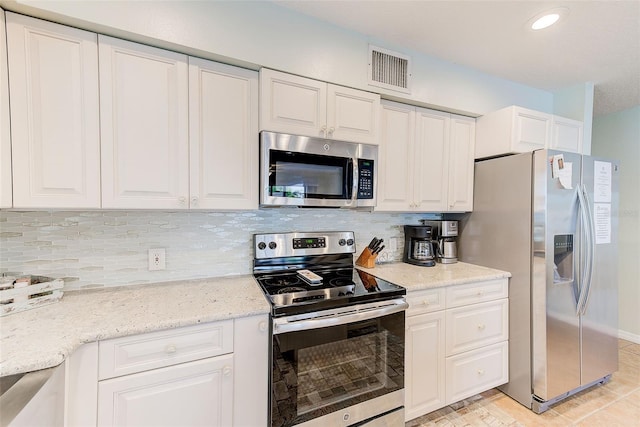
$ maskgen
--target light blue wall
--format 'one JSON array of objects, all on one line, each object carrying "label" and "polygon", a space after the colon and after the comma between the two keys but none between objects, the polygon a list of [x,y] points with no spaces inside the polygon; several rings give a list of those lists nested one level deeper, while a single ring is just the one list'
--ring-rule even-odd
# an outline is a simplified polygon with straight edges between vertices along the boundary
[{"label": "light blue wall", "polygon": [[619,251],[619,326],[621,331],[628,334],[628,338],[640,343],[640,154],[640,105],[633,108],[608,115],[594,118],[593,128],[592,155],[619,159],[621,166],[620,182]]}]

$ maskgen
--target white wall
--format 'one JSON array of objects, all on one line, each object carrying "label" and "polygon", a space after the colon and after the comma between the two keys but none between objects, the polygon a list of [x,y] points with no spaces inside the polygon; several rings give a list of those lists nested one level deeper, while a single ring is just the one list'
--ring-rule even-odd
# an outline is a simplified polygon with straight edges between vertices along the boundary
[{"label": "white wall", "polygon": [[619,327],[621,331],[621,336],[640,343],[640,155],[640,105],[630,109],[604,116],[594,118],[593,128],[592,155],[619,159],[621,164],[620,183],[619,247]]},{"label": "white wall", "polygon": [[95,31],[172,49],[195,55],[257,69],[264,66],[364,90],[383,91],[367,85],[368,43],[410,55],[413,59],[413,93],[409,96],[391,91],[384,92],[388,97],[430,107],[476,116],[514,104],[541,111],[553,112],[553,97],[551,93],[485,74],[377,40],[370,40],[367,36],[339,28],[265,1],[72,1],[0,0],[2,7]]},{"label": "white wall", "polygon": [[554,93],[554,101],[553,114],[583,122],[583,149],[585,153],[591,153],[594,92],[594,83],[585,83],[560,90]]}]

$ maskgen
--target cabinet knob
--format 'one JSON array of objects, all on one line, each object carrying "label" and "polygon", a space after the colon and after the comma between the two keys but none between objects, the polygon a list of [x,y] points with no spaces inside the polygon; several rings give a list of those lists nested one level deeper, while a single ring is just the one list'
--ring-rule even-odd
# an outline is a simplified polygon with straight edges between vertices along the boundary
[{"label": "cabinet knob", "polygon": [[330,127],[329,130],[329,135],[332,135],[335,130],[335,129],[334,127]]},{"label": "cabinet knob", "polygon": [[195,196],[191,198],[191,205],[193,206],[197,206],[199,200],[197,196]]},{"label": "cabinet knob", "polygon": [[426,300],[425,300],[421,303],[425,306],[428,306],[429,304],[430,303]]},{"label": "cabinet knob", "polygon": [[325,135],[326,137],[327,129],[326,125],[323,125],[320,130],[321,130],[321,131],[324,137]]},{"label": "cabinet knob", "polygon": [[477,296],[483,296],[484,292],[483,290],[479,290],[478,292],[477,290]]},{"label": "cabinet knob", "polygon": [[223,375],[226,376],[230,376],[232,372],[232,368],[228,366],[225,366],[223,369]]},{"label": "cabinet knob", "polygon": [[485,372],[483,369],[478,369],[477,372],[478,375],[483,376]]},{"label": "cabinet knob", "polygon": [[478,324],[478,330],[483,330],[487,327],[486,326],[485,324]]},{"label": "cabinet knob", "polygon": [[181,197],[179,197],[179,201],[180,205],[185,205],[187,200],[187,198],[183,196]]},{"label": "cabinet knob", "polygon": [[177,349],[177,347],[173,344],[169,344],[171,345],[167,345],[167,346],[165,349],[165,353],[167,354],[171,354],[176,353]]},{"label": "cabinet knob", "polygon": [[259,329],[261,332],[265,332],[267,329],[267,322],[266,322],[263,321],[259,323]]}]

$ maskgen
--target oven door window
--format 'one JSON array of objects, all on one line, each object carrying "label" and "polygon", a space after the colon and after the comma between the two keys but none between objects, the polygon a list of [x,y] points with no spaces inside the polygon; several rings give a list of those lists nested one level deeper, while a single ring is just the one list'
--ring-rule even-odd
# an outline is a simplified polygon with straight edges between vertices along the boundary
[{"label": "oven door window", "polygon": [[272,393],[272,426],[290,426],[302,423],[324,415],[404,388],[404,311],[379,318],[313,330],[284,333],[273,337]]},{"label": "oven door window", "polygon": [[353,161],[349,158],[301,153],[288,151],[269,150],[269,195],[276,197],[299,198],[332,199],[350,199],[352,194],[352,188],[350,184],[353,180]]}]

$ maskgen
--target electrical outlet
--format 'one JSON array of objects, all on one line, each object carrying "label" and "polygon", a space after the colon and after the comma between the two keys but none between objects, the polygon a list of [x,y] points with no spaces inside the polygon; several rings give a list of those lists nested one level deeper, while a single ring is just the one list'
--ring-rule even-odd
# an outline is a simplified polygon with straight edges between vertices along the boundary
[{"label": "electrical outlet", "polygon": [[166,268],[165,263],[165,248],[156,248],[154,249],[149,249],[148,254],[148,271],[163,270]]},{"label": "electrical outlet", "polygon": [[397,251],[398,249],[398,238],[394,237],[392,237],[389,239],[390,243],[389,250],[392,251]]}]

